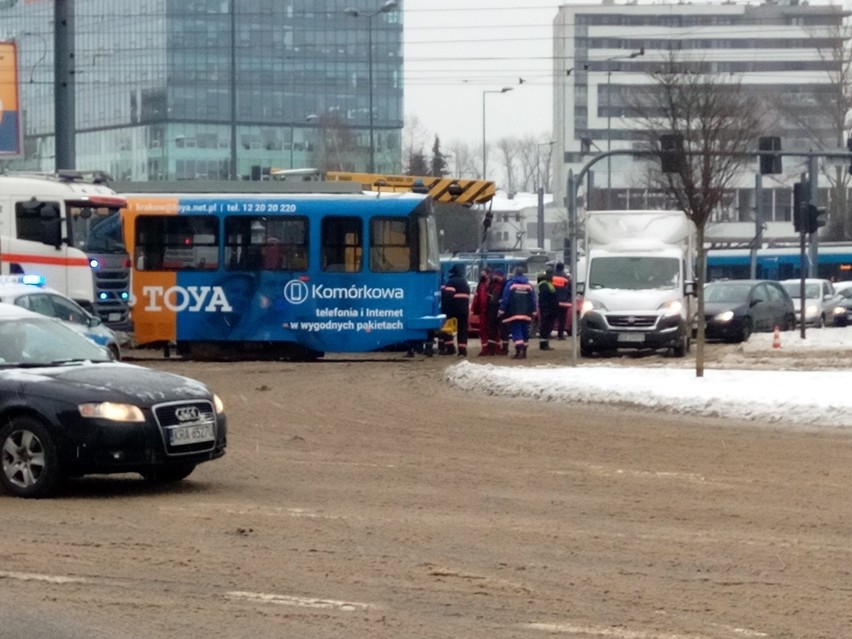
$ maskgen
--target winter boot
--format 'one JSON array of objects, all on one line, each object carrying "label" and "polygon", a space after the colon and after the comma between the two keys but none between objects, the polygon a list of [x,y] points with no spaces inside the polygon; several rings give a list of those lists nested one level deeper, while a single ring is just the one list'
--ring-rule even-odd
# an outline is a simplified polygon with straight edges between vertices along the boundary
[{"label": "winter boot", "polygon": [[509,352],[509,346],[508,342],[502,344],[502,346],[500,352],[503,356],[508,356]]},{"label": "winter boot", "polygon": [[494,356],[494,344],[488,344],[483,347],[479,354],[480,357],[485,356]]},{"label": "winter boot", "polygon": [[527,348],[529,348],[525,345],[521,347],[520,352],[520,359],[526,359],[527,357]]},{"label": "winter boot", "polygon": [[462,347],[460,346],[458,350],[458,356],[461,357],[467,357],[467,349],[466,347]]},{"label": "winter boot", "polygon": [[451,344],[448,344],[444,346],[443,354],[446,355],[454,355],[456,352],[455,346]]},{"label": "winter boot", "polygon": [[515,350],[515,354],[513,355],[512,359],[518,360],[523,358],[523,347],[521,346],[517,346]]},{"label": "winter boot", "polygon": [[546,351],[550,350],[554,350],[549,344],[549,340],[544,340],[540,341],[540,350]]}]

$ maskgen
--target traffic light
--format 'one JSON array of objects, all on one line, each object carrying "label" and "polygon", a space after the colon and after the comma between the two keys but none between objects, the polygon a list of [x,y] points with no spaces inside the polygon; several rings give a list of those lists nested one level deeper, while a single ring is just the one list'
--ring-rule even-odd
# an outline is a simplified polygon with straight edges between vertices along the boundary
[{"label": "traffic light", "polygon": [[780,153],[762,153],[768,151],[781,151],[781,138],[777,136],[759,137],[759,150],[762,152],[759,158],[760,174],[764,175],[769,174],[778,174],[782,173],[782,158]]},{"label": "traffic light", "polygon": [[684,137],[680,134],[664,134],[660,136],[660,150],[661,170],[665,173],[680,173],[683,167],[684,161]]},{"label": "traffic light", "polygon": [[795,232],[802,233],[808,232],[809,206],[809,185],[804,182],[798,182],[793,185],[793,220]]},{"label": "traffic light", "polygon": [[[848,137],[850,138],[847,138],[847,148],[852,154],[852,137]],[[850,165],[848,168],[849,173],[852,174],[852,158],[850,158]]]},{"label": "traffic light", "polygon": [[826,220],[827,210],[823,207],[818,207],[812,204],[808,206],[808,226],[807,231],[812,234],[817,232],[818,229],[826,225]]}]

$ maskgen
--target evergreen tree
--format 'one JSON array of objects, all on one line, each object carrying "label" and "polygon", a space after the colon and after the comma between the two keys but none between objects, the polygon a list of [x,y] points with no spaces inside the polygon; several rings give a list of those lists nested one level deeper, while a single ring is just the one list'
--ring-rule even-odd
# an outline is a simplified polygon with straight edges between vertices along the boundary
[{"label": "evergreen tree", "polygon": [[436,177],[442,177],[448,173],[446,159],[440,148],[440,138],[436,135],[432,149],[431,170],[430,175]]},{"label": "evergreen tree", "polygon": [[429,167],[424,153],[420,151],[417,151],[412,153],[409,160],[408,175],[421,176],[429,175]]}]

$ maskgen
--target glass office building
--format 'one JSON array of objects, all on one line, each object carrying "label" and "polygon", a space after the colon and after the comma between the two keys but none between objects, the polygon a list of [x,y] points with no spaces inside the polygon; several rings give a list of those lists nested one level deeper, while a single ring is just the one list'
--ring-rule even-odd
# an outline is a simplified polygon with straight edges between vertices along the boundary
[{"label": "glass office building", "polygon": [[[739,83],[738,89],[758,97],[764,108],[768,134],[781,136],[783,150],[834,149],[845,146],[842,114],[837,111],[837,96],[848,70],[848,11],[838,4],[812,4],[798,0],[765,0],[761,3],[709,2],[647,3],[574,3],[562,5],[553,23],[554,89],[553,118],[556,157],[561,158],[554,181],[556,202],[564,203],[569,169],[577,175],[597,151],[644,148],[647,132],[629,115],[636,96],[654,82],[648,74],[664,65],[674,50],[678,62],[696,65]],[[618,155],[595,166],[587,189],[591,206],[626,209],[662,205],[648,191],[645,163]],[[786,174],[767,181],[762,192],[763,211],[767,221],[790,221],[793,185],[805,168],[793,158],[786,158]],[[719,211],[736,223],[753,219],[754,174],[743,170],[737,193]]]},{"label": "glass office building", "polygon": [[[403,125],[402,48],[402,3],[367,0],[72,0],[66,0],[73,8],[72,71],[75,119],[75,168],[79,170],[104,170],[120,180],[220,179],[251,177],[253,167],[339,169],[396,173],[401,170],[401,130]],[[54,2],[50,0],[0,0],[0,40],[14,40],[18,46],[25,159],[12,163],[12,168],[52,171],[56,166],[54,90],[55,49],[62,55],[65,45],[54,41]]]}]

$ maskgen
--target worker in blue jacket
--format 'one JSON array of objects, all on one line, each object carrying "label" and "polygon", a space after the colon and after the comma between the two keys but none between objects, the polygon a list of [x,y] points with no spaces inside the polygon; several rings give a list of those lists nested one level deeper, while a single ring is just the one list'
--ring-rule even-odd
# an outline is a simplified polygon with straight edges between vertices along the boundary
[{"label": "worker in blue jacket", "polygon": [[503,323],[508,324],[512,341],[515,347],[514,359],[526,359],[530,335],[530,325],[537,308],[537,298],[535,288],[529,281],[524,272],[524,268],[519,266],[514,269],[513,275],[506,283],[500,305],[500,315]]}]

